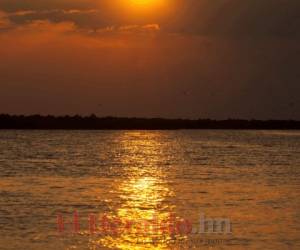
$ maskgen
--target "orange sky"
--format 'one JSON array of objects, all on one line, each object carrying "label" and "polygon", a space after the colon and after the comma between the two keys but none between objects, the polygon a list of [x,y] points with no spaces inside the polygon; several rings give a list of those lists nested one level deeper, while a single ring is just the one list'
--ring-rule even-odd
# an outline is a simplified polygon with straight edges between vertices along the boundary
[{"label": "orange sky", "polygon": [[49,114],[88,114],[124,116],[202,117],[219,118],[233,117],[267,119],[269,118],[300,119],[299,94],[299,46],[300,36],[297,26],[299,19],[296,12],[299,2],[292,0],[288,1],[226,0],[221,1],[195,0],[165,0],[159,3],[155,0],[148,4],[135,4],[130,0],[100,0],[96,1],[70,0],[21,1],[15,0],[0,0],[0,113],[30,114],[34,113]]}]

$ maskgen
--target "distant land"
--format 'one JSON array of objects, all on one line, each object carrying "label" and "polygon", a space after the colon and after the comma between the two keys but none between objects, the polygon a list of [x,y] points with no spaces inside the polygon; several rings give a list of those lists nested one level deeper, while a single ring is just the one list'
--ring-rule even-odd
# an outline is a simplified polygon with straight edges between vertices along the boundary
[{"label": "distant land", "polygon": [[98,117],[94,115],[86,116],[50,116],[32,115],[28,116],[20,115],[16,115],[0,114],[0,129],[23,129],[28,130],[32,129],[47,130],[56,130],[60,129],[65,130],[166,130],[189,129],[264,129],[269,130],[273,129],[286,130],[293,130],[300,129],[300,121],[292,120],[253,120],[231,119],[223,120],[201,119],[192,120],[188,119],[175,119],[153,118],[132,118],[110,117]]}]

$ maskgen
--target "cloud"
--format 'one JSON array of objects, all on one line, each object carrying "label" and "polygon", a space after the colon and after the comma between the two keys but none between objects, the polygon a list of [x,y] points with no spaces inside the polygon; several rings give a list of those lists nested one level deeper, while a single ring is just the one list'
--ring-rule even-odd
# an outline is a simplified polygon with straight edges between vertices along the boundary
[{"label": "cloud", "polygon": [[44,33],[53,34],[51,33],[56,33],[60,34],[65,33],[74,32],[76,31],[76,27],[73,23],[69,22],[53,23],[47,20],[36,20],[25,25],[19,26],[15,28],[15,32],[13,33],[17,34],[18,33],[27,35],[35,33],[35,34]]},{"label": "cloud", "polygon": [[144,25],[133,25],[115,26],[111,26],[95,30],[91,33],[98,34],[107,34],[111,33],[128,34],[132,34],[151,33],[160,31],[160,26],[157,24],[146,24]]},{"label": "cloud", "polygon": [[99,1],[89,0],[30,0],[25,2],[17,0],[0,0],[0,10],[5,11],[10,22],[16,25],[20,25],[37,20],[48,20],[52,22],[72,22],[77,26],[81,28],[97,30],[104,29],[108,27],[133,26],[134,25],[144,26],[150,23],[159,24],[161,31],[172,33],[191,34],[203,36],[234,36],[265,37],[270,36],[300,38],[300,20],[299,16],[300,0],[275,0],[271,1],[267,0],[220,0],[216,1],[206,0],[166,0],[166,7],[163,11],[150,13],[139,14],[137,10],[134,14],[124,7],[120,0],[103,0]]},{"label": "cloud", "polygon": [[189,0],[191,1],[178,0],[179,7],[171,20],[166,25],[168,29],[174,32],[181,32],[205,35],[240,36],[258,37],[275,36],[280,36],[299,37],[300,33],[300,20],[299,16],[300,0],[271,0],[220,0],[216,1],[206,0]]},{"label": "cloud", "polygon": [[6,15],[10,17],[21,16],[28,16],[26,17],[33,15],[43,15],[60,14],[66,14],[64,15],[73,14],[87,14],[96,13],[100,10],[92,9],[85,10],[73,9],[66,10],[62,9],[55,9],[51,10],[44,10],[40,11],[32,10],[21,10],[19,11],[6,13]]},{"label": "cloud", "polygon": [[[160,27],[156,24],[139,25],[121,26],[107,27],[98,30],[82,29],[72,22],[64,22],[54,23],[48,20],[36,20],[25,24],[16,26],[12,26],[4,32],[0,33],[0,46],[6,47],[5,51],[1,50],[2,53],[8,51],[11,55],[18,50],[22,54],[21,50],[17,48],[24,48],[24,51],[46,50],[50,50],[49,47],[59,47],[62,52],[64,47],[72,47],[78,50],[90,48],[94,50],[108,48],[122,48],[140,46],[139,43],[146,46],[148,45],[147,38],[158,32]],[[140,38],[145,40],[141,42]]]},{"label": "cloud", "polygon": [[85,28],[89,28],[93,26],[87,23],[95,22],[91,20],[97,17],[98,10],[94,9],[88,9],[84,10],[76,9],[67,9],[69,10],[61,9],[53,9],[51,10],[43,10],[39,11],[35,10],[21,10],[13,12],[6,12],[6,18],[12,23],[17,26],[21,26],[25,24],[39,20],[46,20],[57,23],[62,22],[72,22],[79,26]]},{"label": "cloud", "polygon": [[[26,10],[41,11],[55,9],[90,9],[98,6],[98,1],[92,0],[42,0],[44,1],[38,0],[28,0],[24,1],[16,0],[0,0],[0,9],[7,12],[13,12]],[[103,0],[106,1],[108,0]]]},{"label": "cloud", "polygon": [[11,21],[9,19],[6,13],[1,11],[0,12],[0,31],[3,30],[5,30],[12,27],[13,25]]},{"label": "cloud", "polygon": [[[51,33],[53,28],[61,28],[69,33],[72,32],[98,35],[103,34],[121,33],[125,34],[142,33],[150,33],[160,31],[160,25],[155,23],[145,24],[125,24],[95,27],[87,25],[85,26],[78,24],[78,18],[80,17],[99,14],[99,10],[95,9],[87,9],[83,10],[77,9],[70,9],[66,10],[62,9],[54,9],[52,10],[20,10],[13,12],[0,12],[0,29],[5,30],[9,29],[14,29],[25,32],[31,32],[33,31],[38,32],[43,31]],[[67,27],[67,31],[63,29]]]},{"label": "cloud", "polygon": [[160,26],[154,23],[146,24],[114,25],[97,28],[93,28],[89,26],[79,26],[70,16],[76,17],[82,15],[88,15],[98,13],[98,10],[92,9],[80,10],[76,9],[62,10],[56,9],[58,10],[45,10],[41,11],[27,10],[21,10],[9,13],[0,11],[0,30],[7,32],[9,29],[13,31],[6,35],[19,34],[23,34],[28,36],[31,34],[45,34],[52,35],[58,33],[62,34],[64,33],[70,35],[71,33],[76,34],[80,34],[84,36],[94,36],[109,35],[128,34],[126,35],[135,34],[149,34],[160,31]]}]

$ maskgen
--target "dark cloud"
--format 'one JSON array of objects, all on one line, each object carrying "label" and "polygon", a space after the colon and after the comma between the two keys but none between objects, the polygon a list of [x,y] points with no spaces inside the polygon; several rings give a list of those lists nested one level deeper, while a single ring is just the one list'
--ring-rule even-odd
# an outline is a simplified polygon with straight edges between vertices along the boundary
[{"label": "dark cloud", "polygon": [[[278,36],[299,37],[300,31],[300,13],[299,15],[300,4],[300,0],[242,0],[218,0],[214,1],[208,0],[167,0],[170,11],[166,11],[165,15],[159,15],[155,13],[144,18],[127,15],[123,13],[116,13],[117,9],[111,6],[118,6],[119,0],[101,0],[97,1],[87,0],[30,0],[26,1],[14,0],[0,0],[0,10],[10,13],[9,21],[20,24],[30,21],[43,19],[58,22],[73,21],[78,27],[93,28],[102,28],[106,26],[154,23],[159,23],[162,28],[169,32],[180,33],[189,33],[203,35],[222,35],[245,36]],[[28,13],[23,15],[13,15],[21,11],[28,11]],[[67,12],[71,10],[78,10],[75,12]]]},{"label": "dark cloud", "polygon": [[176,31],[188,32],[197,34],[208,35],[230,35],[263,36],[273,35],[276,36],[299,36],[300,32],[300,12],[300,1],[296,0],[242,0],[218,0],[214,1],[208,0],[191,0],[187,1],[180,1],[181,7],[169,22],[169,27]]},{"label": "dark cloud", "polygon": [[52,9],[54,10],[32,11],[34,10],[28,11],[21,11],[9,13],[8,17],[11,22],[17,25],[20,25],[39,20],[47,20],[55,23],[64,22],[71,22],[81,28],[85,28],[90,29],[98,27],[100,22],[101,27],[111,24],[101,18],[101,14],[99,17],[99,11],[95,9],[83,10],[74,9],[70,10]]},{"label": "dark cloud", "polygon": [[27,10],[40,11],[56,9],[90,9],[97,6],[97,2],[99,2],[100,1],[86,0],[25,0],[27,1],[21,0],[0,0],[0,9],[7,12],[16,12],[22,10]]}]

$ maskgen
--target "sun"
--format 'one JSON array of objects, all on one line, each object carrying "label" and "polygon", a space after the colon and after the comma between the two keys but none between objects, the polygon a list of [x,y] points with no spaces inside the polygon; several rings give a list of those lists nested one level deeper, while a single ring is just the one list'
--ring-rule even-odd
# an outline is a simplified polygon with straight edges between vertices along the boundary
[{"label": "sun", "polygon": [[135,5],[140,5],[142,6],[154,4],[154,2],[157,2],[154,0],[131,0],[131,3]]},{"label": "sun", "polygon": [[165,0],[129,0],[131,5],[132,5],[132,7],[144,9],[151,8],[149,9],[153,8],[156,8],[162,6],[162,4],[163,4]]},{"label": "sun", "polygon": [[157,20],[166,16],[167,16],[170,11],[171,4],[170,4],[172,0],[120,0],[118,1],[110,1],[113,14],[114,13],[118,13],[125,19],[135,24],[139,22],[139,23],[144,22],[154,23],[158,23]]}]

